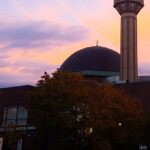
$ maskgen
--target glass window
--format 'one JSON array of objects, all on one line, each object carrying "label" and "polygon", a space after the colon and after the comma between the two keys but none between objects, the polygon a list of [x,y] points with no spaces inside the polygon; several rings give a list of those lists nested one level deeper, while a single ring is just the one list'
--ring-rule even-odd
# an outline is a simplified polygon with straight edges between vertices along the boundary
[{"label": "glass window", "polygon": [[23,107],[19,107],[18,110],[17,123],[19,125],[26,125],[27,121],[27,110]]},{"label": "glass window", "polygon": [[3,126],[14,125],[26,125],[27,123],[27,111],[24,107],[18,106],[12,106],[10,107],[5,107],[4,112],[3,110],[4,115],[3,116],[3,120],[2,124]]},{"label": "glass window", "polygon": [[7,117],[6,118],[7,114],[7,110],[5,108],[4,110],[3,114],[4,112],[3,119],[2,125],[4,126],[5,125],[5,121]]}]

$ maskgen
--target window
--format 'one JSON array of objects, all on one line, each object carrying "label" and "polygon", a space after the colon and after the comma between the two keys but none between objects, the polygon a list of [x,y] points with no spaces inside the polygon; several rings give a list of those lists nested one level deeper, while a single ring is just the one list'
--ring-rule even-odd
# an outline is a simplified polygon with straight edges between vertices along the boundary
[{"label": "window", "polygon": [[135,6],[133,2],[131,5],[133,8]]},{"label": "window", "polygon": [[125,4],[124,3],[120,6],[125,7]]},{"label": "window", "polygon": [[125,8],[125,3],[122,3],[120,4],[121,8]]},{"label": "window", "polygon": [[27,111],[24,107],[18,106],[8,106],[10,107],[5,107],[3,113],[4,113],[3,116],[3,120],[2,124],[3,126],[14,125],[26,125],[27,123]]}]

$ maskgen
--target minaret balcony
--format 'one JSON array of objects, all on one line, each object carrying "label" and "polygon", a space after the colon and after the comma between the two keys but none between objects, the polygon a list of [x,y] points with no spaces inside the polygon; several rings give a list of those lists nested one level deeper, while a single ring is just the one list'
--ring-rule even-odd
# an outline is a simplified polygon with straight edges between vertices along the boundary
[{"label": "minaret balcony", "polygon": [[142,0],[115,0],[114,3],[114,7],[116,8],[120,15],[124,14],[125,13],[133,13],[137,15],[140,11],[144,5],[144,1]]}]

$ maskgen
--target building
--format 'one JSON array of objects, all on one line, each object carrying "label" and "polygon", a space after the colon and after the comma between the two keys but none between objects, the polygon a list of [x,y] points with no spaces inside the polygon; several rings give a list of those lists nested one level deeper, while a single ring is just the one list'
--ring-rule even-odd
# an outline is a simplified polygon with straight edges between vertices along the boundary
[{"label": "building", "polygon": [[[117,86],[126,90],[130,94],[138,98],[142,103],[147,113],[150,113],[150,101],[149,103],[150,96],[149,92],[150,86],[150,77],[138,77],[137,70],[137,31],[136,16],[144,5],[143,0],[114,0],[114,6],[117,10],[121,16],[121,51],[121,55],[114,51],[105,47],[95,46],[85,48],[78,51],[73,54],[61,64],[60,70],[70,72],[78,72],[88,79],[93,80],[100,82],[109,82]],[[22,138],[18,139],[18,143],[15,143],[14,150],[19,146],[21,150],[31,149],[38,149],[38,144],[34,142],[34,134],[36,127],[32,123],[32,116],[31,112],[29,108],[29,98],[28,93],[32,91],[33,87],[31,86],[22,86],[18,87],[15,87],[0,89],[0,94],[2,106],[1,110],[0,123],[0,135],[2,136],[8,131],[25,132],[25,134]]]},{"label": "building", "polygon": [[138,81],[138,72],[137,53],[137,15],[143,7],[144,5],[144,0],[114,0],[114,6],[118,12],[121,16],[121,39],[120,48],[121,54],[120,79],[123,80],[128,80],[129,82],[133,82]]},{"label": "building", "polygon": [[[150,86],[150,81],[145,81],[145,77],[141,77],[142,81],[131,83],[122,82],[119,80],[120,66],[120,55],[116,52],[110,49],[104,47],[96,46],[91,46],[93,47],[88,47],[80,50],[71,55],[69,58],[65,60],[63,64],[61,65],[60,70],[70,72],[78,72],[82,74],[86,79],[95,80],[98,82],[109,82],[115,86],[125,89],[128,93],[134,96],[141,101],[145,109],[146,113],[150,113],[150,101],[149,103],[150,96],[149,92]],[[20,141],[21,143],[22,150],[35,149],[35,145],[37,146],[36,150],[40,149],[39,144],[41,143],[36,143],[36,139],[35,135],[36,128],[32,122],[32,114],[29,105],[29,99],[30,101],[29,93],[33,90],[32,86],[26,85],[28,86],[13,87],[0,89],[0,94],[2,109],[1,107],[0,125],[1,123],[0,130],[0,136],[2,136],[9,131],[15,131],[18,133],[26,133],[18,141],[15,145],[13,149],[16,150],[19,145]],[[4,143],[4,147],[8,144]],[[150,79],[146,77],[146,79]]]},{"label": "building", "polygon": [[88,47],[80,50],[71,55],[69,58],[67,58],[61,66],[60,69],[62,71],[77,72],[81,73],[84,77],[94,80],[103,81],[108,80],[112,78],[112,81],[114,78],[114,80],[119,78],[120,70],[120,55],[116,52],[110,49],[103,47],[98,46],[94,46],[92,47]]},{"label": "building", "polygon": [[[13,143],[15,147],[10,147],[13,149],[11,150],[15,150],[20,147],[25,150],[29,149],[33,149],[35,148],[38,149],[38,147],[36,148],[36,144],[34,141],[35,135],[34,137],[35,131],[35,127],[32,122],[32,116],[31,111],[29,107],[29,98],[30,100],[29,93],[32,91],[33,87],[31,86],[22,86],[18,87],[15,87],[0,89],[0,100],[2,107],[0,111],[0,136],[3,137],[5,136],[5,138],[8,133],[9,137],[11,134],[11,132],[13,137],[10,138],[14,138],[14,142],[16,140],[15,138],[19,139],[18,140],[18,143]],[[10,141],[4,140],[3,149],[7,149],[8,144],[9,146],[8,142],[12,142]],[[20,136],[16,137],[14,136],[19,135],[21,136],[19,137]],[[13,134],[13,133],[17,133],[18,134]]]},{"label": "building", "polygon": [[94,46],[92,47],[88,47],[80,50],[76,52],[66,59],[60,68],[61,71],[72,72],[77,72],[82,74],[86,79],[95,80],[99,82],[108,82],[114,85],[115,86],[120,87],[124,89],[131,95],[135,97],[141,101],[144,106],[145,110],[150,113],[150,101],[149,103],[150,96],[149,92],[150,86],[150,81],[148,76],[138,76],[139,80],[135,82],[122,81],[119,79],[120,71],[120,54],[119,54],[113,50],[106,48],[98,46]]}]

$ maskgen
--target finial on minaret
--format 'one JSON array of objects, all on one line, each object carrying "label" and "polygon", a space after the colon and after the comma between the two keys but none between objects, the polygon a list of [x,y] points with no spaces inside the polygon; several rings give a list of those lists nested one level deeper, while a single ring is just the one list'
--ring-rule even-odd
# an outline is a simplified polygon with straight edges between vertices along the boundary
[{"label": "finial on minaret", "polygon": [[97,39],[96,44],[97,47],[99,45],[99,41]]}]

